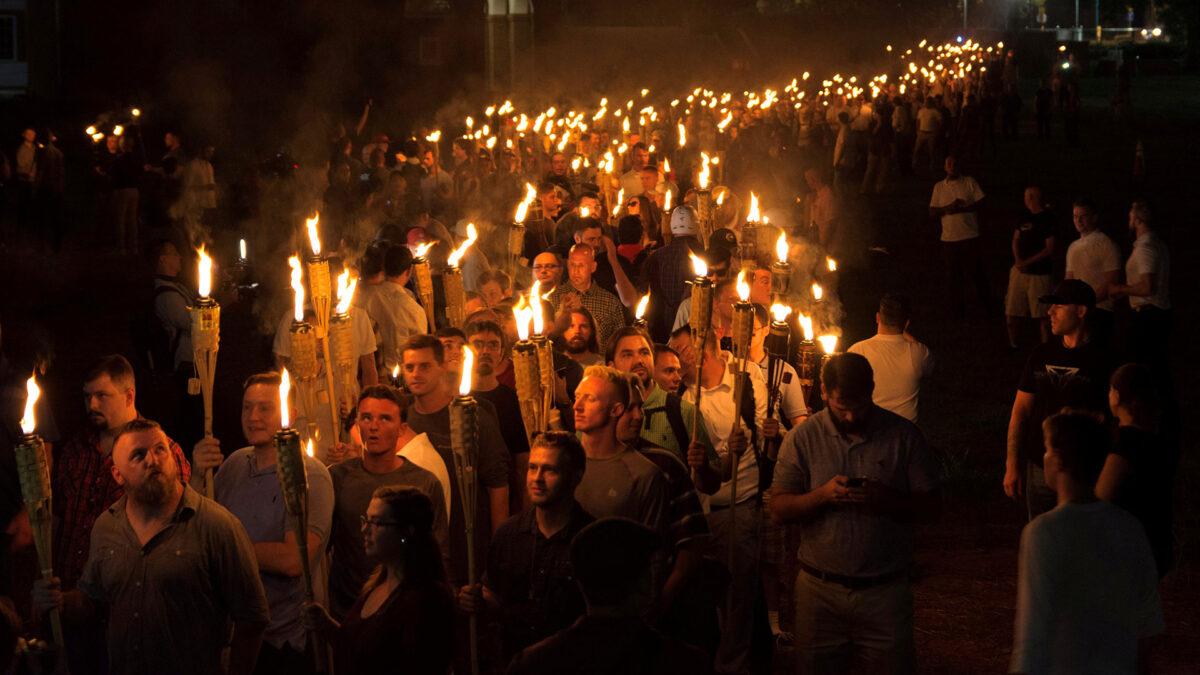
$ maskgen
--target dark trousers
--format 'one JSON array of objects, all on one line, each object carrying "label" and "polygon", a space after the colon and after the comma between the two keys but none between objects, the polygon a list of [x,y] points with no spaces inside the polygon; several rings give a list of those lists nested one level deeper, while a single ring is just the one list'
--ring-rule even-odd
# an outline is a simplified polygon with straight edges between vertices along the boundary
[{"label": "dark trousers", "polygon": [[315,673],[315,662],[312,656],[302,650],[297,650],[287,644],[277,648],[264,641],[260,649],[258,658],[253,673],[257,675],[276,675],[284,672],[290,675],[309,675]]},{"label": "dark trousers", "polygon": [[1145,362],[1153,370],[1161,373],[1166,371],[1168,360],[1168,338],[1171,322],[1171,312],[1151,305],[1143,305],[1133,310],[1128,343],[1129,360]]},{"label": "dark trousers", "polygon": [[946,310],[952,318],[961,318],[964,314],[964,284],[968,279],[974,286],[984,313],[990,316],[993,310],[990,289],[982,259],[980,237],[969,239],[942,243],[944,266],[946,277]]},{"label": "dark trousers", "polygon": [[1039,114],[1036,118],[1037,124],[1037,137],[1041,140],[1050,140],[1050,118],[1049,114],[1043,115]]},{"label": "dark trousers", "polygon": [[1092,341],[1110,348],[1115,346],[1114,334],[1115,330],[1115,317],[1114,312],[1097,308],[1089,312],[1087,322],[1087,327]]}]

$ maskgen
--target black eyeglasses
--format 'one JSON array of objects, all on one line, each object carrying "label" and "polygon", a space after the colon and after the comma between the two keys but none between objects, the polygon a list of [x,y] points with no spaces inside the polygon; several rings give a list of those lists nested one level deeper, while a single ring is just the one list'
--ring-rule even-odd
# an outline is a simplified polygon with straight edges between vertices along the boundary
[{"label": "black eyeglasses", "polygon": [[399,526],[399,523],[392,521],[387,521],[368,518],[367,516],[363,515],[360,518],[361,527],[365,527],[369,526],[373,529],[384,527],[394,527]]},{"label": "black eyeglasses", "polygon": [[534,265],[532,269],[535,270],[553,269],[557,269],[561,267],[561,265],[555,264],[543,264],[541,265]]}]

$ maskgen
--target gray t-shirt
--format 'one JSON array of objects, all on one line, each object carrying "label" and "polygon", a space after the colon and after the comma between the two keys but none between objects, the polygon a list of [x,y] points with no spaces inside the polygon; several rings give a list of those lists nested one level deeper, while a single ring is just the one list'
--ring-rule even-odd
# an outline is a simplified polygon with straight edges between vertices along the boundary
[{"label": "gray t-shirt", "polygon": [[[896,490],[912,493],[933,491],[936,487],[936,473],[931,455],[919,430],[908,420],[873,405],[867,427],[860,440],[855,441],[844,435],[834,426],[828,409],[822,410],[788,432],[782,443],[772,488],[785,493],[804,494],[819,488],[837,475],[873,478]],[[825,506],[818,515],[800,524],[801,536],[798,557],[802,562],[828,573],[861,577],[877,576],[904,571],[911,565],[913,553],[913,527],[889,516],[873,513],[858,505]]]},{"label": "gray t-shirt", "polygon": [[[286,512],[276,464],[259,469],[253,447],[245,447],[231,454],[214,476],[214,489],[216,500],[238,518],[253,543],[284,542],[286,534],[293,531],[294,521]],[[307,638],[299,618],[300,607],[304,599],[302,580],[298,578],[259,571],[270,609],[271,621],[264,636],[266,642],[277,648],[287,644],[302,652]],[[310,558],[314,553],[323,553],[328,543],[334,499],[333,488],[329,472],[318,459],[305,457],[305,465],[308,479],[307,530],[319,538],[318,548],[309,551]]]},{"label": "gray t-shirt", "polygon": [[395,471],[381,474],[372,473],[365,469],[361,457],[355,457],[334,465],[329,469],[335,496],[334,514],[331,541],[333,552],[329,579],[330,607],[335,617],[341,618],[353,604],[375,564],[365,553],[360,518],[365,514],[375,489],[387,486],[410,486],[418,489],[430,498],[433,505],[434,533],[445,558],[447,547],[446,518],[441,484],[432,473],[407,460]]},{"label": "gray t-shirt", "polygon": [[127,497],[121,498],[98,517],[92,531],[89,558],[77,587],[89,598],[107,605],[109,670],[115,673],[161,673],[207,675],[222,672],[221,657],[230,637],[229,622],[269,622],[267,601],[259,576],[252,545],[239,521],[222,506],[184,485],[181,501],[169,524],[143,546],[129,522],[126,510]]},{"label": "gray t-shirt", "polygon": [[575,498],[586,511],[595,518],[617,516],[629,518],[640,522],[661,534],[666,535],[669,498],[665,479],[654,463],[636,451],[626,450],[615,456],[605,459],[588,458],[585,473],[575,492]]}]

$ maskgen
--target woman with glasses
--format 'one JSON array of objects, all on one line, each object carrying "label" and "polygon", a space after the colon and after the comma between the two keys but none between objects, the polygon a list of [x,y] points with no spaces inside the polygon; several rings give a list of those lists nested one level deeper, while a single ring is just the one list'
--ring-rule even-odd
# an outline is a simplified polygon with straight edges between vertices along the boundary
[{"label": "woman with glasses", "polygon": [[365,553],[379,564],[367,581],[357,599],[340,624],[319,604],[307,604],[303,615],[307,627],[321,632],[332,646],[337,672],[362,674],[398,672],[445,675],[453,660],[454,610],[442,563],[440,550],[433,534],[434,511],[430,499],[416,488],[404,486],[387,486],[376,490],[361,520]]}]

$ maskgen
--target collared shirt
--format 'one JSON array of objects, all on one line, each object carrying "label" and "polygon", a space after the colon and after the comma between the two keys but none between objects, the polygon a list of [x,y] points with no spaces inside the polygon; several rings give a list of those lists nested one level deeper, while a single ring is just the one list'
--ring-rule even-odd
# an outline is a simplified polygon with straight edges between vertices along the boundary
[{"label": "collared shirt", "polygon": [[1165,310],[1171,309],[1169,294],[1170,258],[1168,249],[1155,232],[1151,231],[1140,236],[1135,240],[1132,252],[1125,265],[1126,283],[1135,284],[1142,275],[1155,274],[1154,286],[1148,296],[1129,296],[1129,303],[1131,307],[1153,306]]},{"label": "collared shirt", "polygon": [[[1120,253],[1116,244],[1105,234],[1097,229],[1082,235],[1068,246],[1066,255],[1065,270],[1068,276],[1087,282],[1095,291],[1104,287],[1106,274],[1120,270]],[[1107,298],[1096,302],[1096,309],[1114,311],[1114,299]]]},{"label": "collared shirt", "polygon": [[[259,469],[253,447],[245,447],[231,454],[214,477],[214,491],[217,502],[230,511],[242,524],[253,543],[284,543],[287,534],[294,531],[294,522],[287,512],[284,502],[276,464]],[[302,652],[305,645],[305,631],[300,621],[300,608],[304,598],[299,578],[260,571],[260,576],[270,609],[271,620],[263,639],[277,649],[287,644]],[[318,538],[318,546],[308,554],[325,551],[330,531],[334,498],[332,482],[328,471],[319,459],[304,456],[307,475],[307,531]]]},{"label": "collared shirt", "polygon": [[858,342],[851,346],[847,351],[865,356],[870,364],[874,373],[875,388],[873,394],[874,403],[913,422],[918,420],[918,407],[921,379],[933,372],[934,358],[928,347],[917,341],[910,341],[900,334],[878,334],[868,339]]},{"label": "collared shirt", "polygon": [[[662,388],[655,385],[649,395],[645,397],[643,405],[644,418],[640,436],[650,444],[670,451],[686,464],[687,447],[680,447],[666,411],[667,393]],[[701,423],[696,439],[705,445],[707,458],[713,469],[720,469],[720,460],[710,439],[704,421],[703,410],[699,417]],[[686,431],[690,439],[693,432],[693,406],[690,402],[681,400],[680,409]]]},{"label": "collared shirt", "polygon": [[108,606],[108,648],[111,672],[137,675],[180,674],[209,675],[222,672],[221,655],[230,638],[229,622],[267,622],[269,617],[266,597],[258,573],[252,545],[239,521],[223,507],[185,486],[177,509],[167,526],[142,545],[129,521],[124,496],[97,519],[92,537],[90,557],[78,587],[90,598]]},{"label": "collared shirt", "polygon": [[[63,591],[74,589],[87,563],[92,531],[97,518],[124,495],[124,489],[113,476],[111,454],[103,451],[98,432],[89,431],[75,436],[56,449],[51,474],[52,502],[57,522],[57,527],[52,549],[54,569],[62,582]],[[180,481],[186,485],[191,478],[191,467],[180,446],[168,438],[171,451],[179,466]]]},{"label": "collared shirt", "polygon": [[[736,383],[735,375],[728,366],[729,353],[722,351],[721,358],[727,362],[722,381],[712,388],[701,387],[700,409],[710,439],[719,458],[723,462],[728,453],[728,439],[732,432],[737,407],[734,395]],[[749,446],[739,459],[737,468],[738,490],[734,503],[742,503],[758,494],[759,469],[754,448]],[[755,406],[753,417],[756,429],[760,429],[765,418],[767,393],[760,368],[748,368]],[[710,504],[727,505],[731,502],[732,480],[723,482],[717,492],[710,496]],[[694,403],[695,389],[689,388],[684,395],[685,402]],[[747,437],[752,438],[750,430],[746,430]],[[737,420],[738,426],[743,426],[742,420]],[[754,438],[761,439],[761,435],[755,434]]]},{"label": "collared shirt", "polygon": [[[953,179],[948,177],[935,184],[929,207],[940,208],[948,206],[957,199],[961,200],[965,206],[970,206],[983,199],[985,195],[975,179],[968,176],[959,176]],[[952,242],[980,237],[978,218],[975,212],[967,211],[941,215],[941,242]]]},{"label": "collared shirt", "polygon": [[[782,417],[789,424],[797,418],[808,416],[809,412],[805,400],[803,387],[798,374],[792,366],[783,359],[778,359],[776,364],[783,369],[780,375],[778,397],[774,414],[775,418]],[[770,359],[764,355],[763,359],[759,364],[764,381],[769,379]]]},{"label": "collared shirt", "polygon": [[565,294],[572,293],[580,295],[581,305],[591,313],[596,321],[597,339],[601,345],[605,345],[612,334],[625,325],[624,307],[616,296],[602,288],[593,281],[586,291],[579,291],[568,279],[557,286],[550,296],[550,301],[556,309],[560,308]]},{"label": "collared shirt", "polygon": [[529,508],[510,518],[498,528],[490,548],[484,584],[500,597],[503,629],[503,654],[507,661],[518,651],[568,626],[584,613],[585,606],[570,564],[570,546],[576,534],[595,519],[575,503],[570,519],[564,527],[547,538],[538,527],[534,508]]},{"label": "collared shirt", "polygon": [[[805,494],[817,489],[837,475],[873,478],[893,489],[909,493],[928,492],[936,489],[936,472],[931,455],[920,432],[912,423],[893,413],[873,406],[861,440],[853,440],[835,428],[828,409],[822,410],[788,433],[783,441],[774,475],[773,489],[786,493]],[[800,525],[801,541],[797,555],[802,562],[829,573],[861,577],[877,576],[906,570],[913,560],[913,526],[855,505],[830,506]]]},{"label": "collared shirt", "polygon": [[377,285],[367,300],[366,311],[372,321],[378,326],[381,343],[382,361],[387,370],[402,362],[400,348],[410,336],[429,333],[428,320],[424,309],[408,289],[390,281],[385,281]]}]

